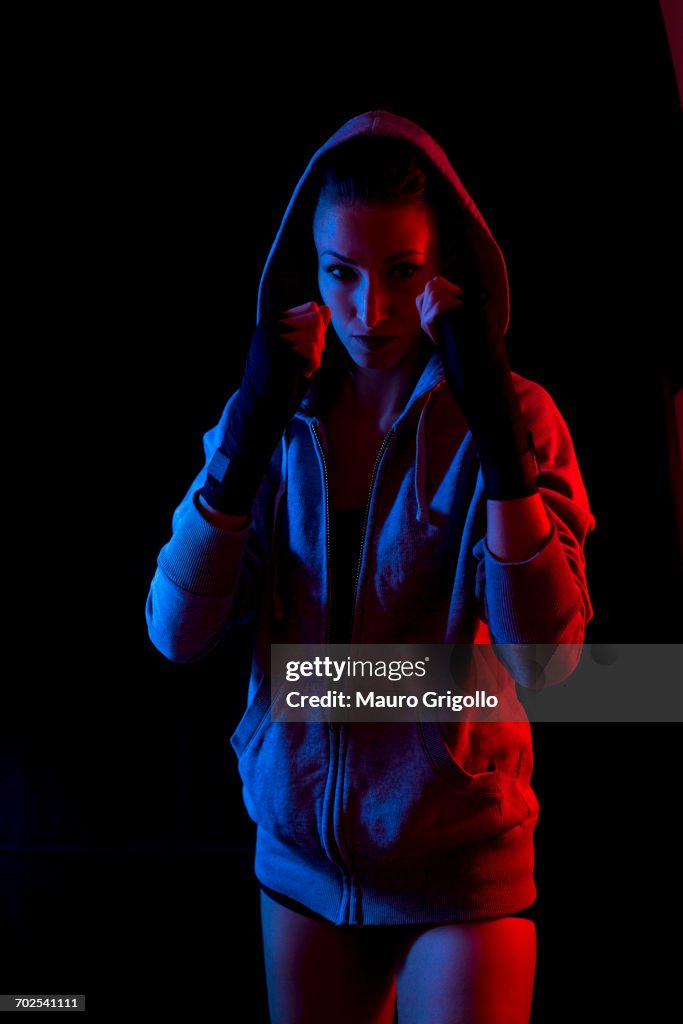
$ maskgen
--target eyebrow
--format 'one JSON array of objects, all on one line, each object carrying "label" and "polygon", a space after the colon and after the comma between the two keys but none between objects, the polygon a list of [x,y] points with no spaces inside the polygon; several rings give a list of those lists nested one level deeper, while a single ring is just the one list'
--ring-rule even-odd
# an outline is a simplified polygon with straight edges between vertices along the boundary
[{"label": "eyebrow", "polygon": [[[409,249],[395,254],[387,258],[383,261],[385,264],[411,254],[424,255],[424,252],[413,249]],[[357,263],[344,256],[329,249],[327,249],[322,251],[320,255],[321,257],[328,253],[344,262],[357,267]]]}]

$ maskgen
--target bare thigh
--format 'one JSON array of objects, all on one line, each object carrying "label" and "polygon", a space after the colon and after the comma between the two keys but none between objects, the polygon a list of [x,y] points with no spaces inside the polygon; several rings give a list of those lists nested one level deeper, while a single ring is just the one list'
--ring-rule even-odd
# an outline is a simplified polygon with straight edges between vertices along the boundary
[{"label": "bare thigh", "polygon": [[394,948],[378,931],[371,928],[342,928],[327,922],[309,918],[277,903],[261,891],[261,919],[269,1009],[273,1024],[393,1024],[395,1003]]},{"label": "bare thigh", "polygon": [[536,928],[533,922],[524,918],[506,917],[490,921],[465,924],[448,924],[419,929],[407,935],[396,959],[398,1021],[402,1024],[529,1024],[536,963]]}]

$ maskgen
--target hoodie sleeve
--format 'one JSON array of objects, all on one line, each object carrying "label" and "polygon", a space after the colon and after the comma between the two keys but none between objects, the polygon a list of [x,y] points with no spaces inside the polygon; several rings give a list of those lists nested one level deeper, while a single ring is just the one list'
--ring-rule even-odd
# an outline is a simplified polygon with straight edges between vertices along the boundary
[{"label": "hoodie sleeve", "polygon": [[229,408],[237,392],[228,401],[218,424],[203,435],[204,465],[173,514],[171,538],[161,549],[146,602],[146,615],[149,637],[157,649],[170,660],[177,662],[193,662],[208,654],[232,626],[249,621],[254,615],[262,589],[266,558],[266,549],[262,529],[262,514],[270,492],[267,477],[257,496],[248,523],[239,530],[227,530],[210,523],[199,510],[198,495],[204,482],[207,466],[222,438]]},{"label": "hoodie sleeve", "polygon": [[[481,616],[487,624],[492,643],[502,645],[549,645],[546,653],[554,658],[552,676],[544,679],[544,685],[558,683],[570,675],[580,660],[586,626],[594,615],[586,581],[584,546],[587,534],[595,529],[595,519],[590,510],[569,430],[553,399],[542,386],[513,374],[517,382],[522,408],[533,434],[541,469],[538,485],[552,529],[548,538],[533,556],[522,562],[503,561],[491,552],[484,536],[474,547],[473,553],[477,561],[476,596]],[[537,687],[539,652],[507,647],[498,654],[519,683]]]}]

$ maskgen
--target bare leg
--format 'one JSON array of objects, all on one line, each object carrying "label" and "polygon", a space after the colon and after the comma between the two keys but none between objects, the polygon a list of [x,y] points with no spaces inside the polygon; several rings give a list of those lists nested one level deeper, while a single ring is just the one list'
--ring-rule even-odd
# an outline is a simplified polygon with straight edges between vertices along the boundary
[{"label": "bare leg", "polygon": [[533,921],[506,916],[496,920],[466,924],[449,924],[418,929],[407,937],[397,959],[397,1004],[399,1024],[529,1024],[536,962],[536,930]]},{"label": "bare leg", "polygon": [[395,984],[393,968],[394,950],[391,943],[371,927],[354,929],[344,928],[303,916],[277,903],[261,891],[261,918],[269,1008],[273,1024],[393,1024],[395,1002]]}]

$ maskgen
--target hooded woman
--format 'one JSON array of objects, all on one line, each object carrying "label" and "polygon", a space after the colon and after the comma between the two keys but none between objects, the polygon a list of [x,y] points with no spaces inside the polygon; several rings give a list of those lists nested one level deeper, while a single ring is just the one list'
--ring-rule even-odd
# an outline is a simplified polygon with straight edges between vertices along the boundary
[{"label": "hooded woman", "polygon": [[[233,734],[246,809],[256,824],[255,873],[261,887],[262,925],[270,1011],[275,1022],[392,1021],[396,1005],[401,1023],[472,1021],[487,1024],[529,1021],[535,966],[533,839],[539,804],[530,783],[532,759],[530,726],[515,695],[514,683],[539,688],[538,664],[524,657],[530,645],[552,645],[554,683],[572,674],[593,612],[585,579],[584,541],[595,525],[566,423],[545,388],[511,371],[504,342],[509,316],[508,278],[501,250],[439,144],[416,123],[382,110],[355,115],[316,151],[294,190],[260,277],[256,321],[240,386],[230,397],[218,424],[204,436],[204,465],[173,515],[172,536],[161,551],[146,606],[150,638],[165,657],[185,663],[204,657],[237,622],[254,624],[254,645],[246,708]],[[272,719],[270,644],[397,643],[495,646],[519,713],[509,721],[285,722]]]}]

